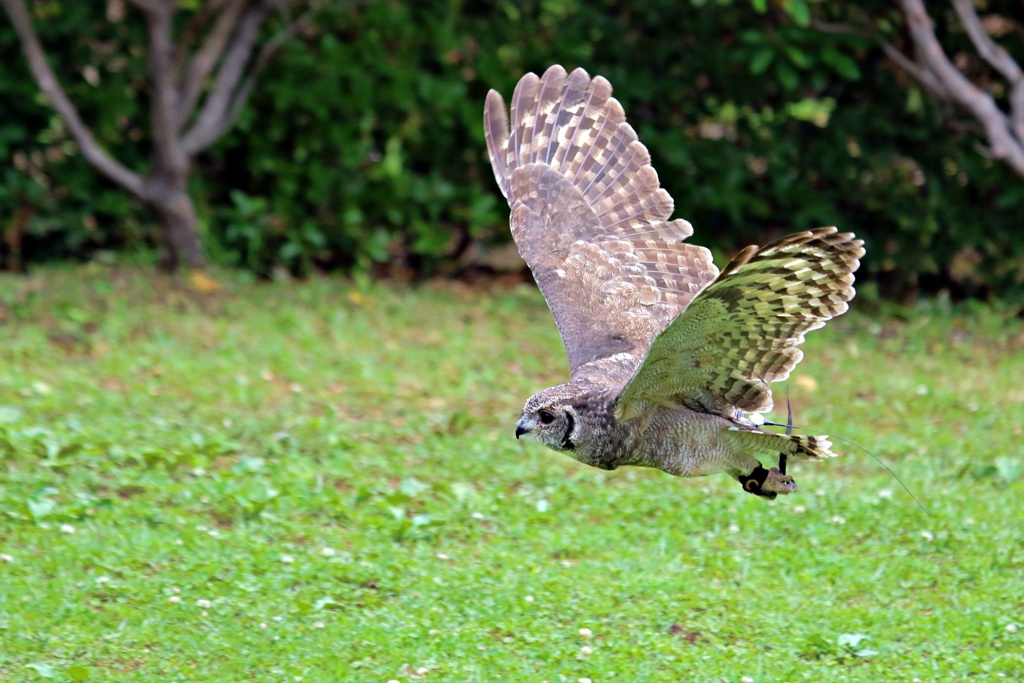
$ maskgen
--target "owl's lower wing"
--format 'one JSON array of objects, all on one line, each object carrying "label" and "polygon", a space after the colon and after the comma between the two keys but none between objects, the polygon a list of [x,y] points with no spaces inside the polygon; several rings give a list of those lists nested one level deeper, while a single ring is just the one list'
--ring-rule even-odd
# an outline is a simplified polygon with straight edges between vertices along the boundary
[{"label": "owl's lower wing", "polygon": [[485,134],[495,176],[512,209],[510,223],[516,245],[535,277],[559,327],[573,374],[586,363],[623,351],[643,352],[651,341],[717,273],[707,249],[681,243],[693,230],[685,220],[668,221],[674,204],[666,191],[661,189],[648,152],[626,121],[622,107],[611,95],[611,85],[601,77],[591,79],[582,68],[568,74],[559,66],[552,66],[541,78],[529,73],[518,83],[511,101],[511,124],[500,94],[489,92],[484,113]]},{"label": "owl's lower wing", "polygon": [[854,294],[854,274],[864,253],[862,242],[849,233],[838,233],[835,228],[820,228],[783,237],[760,249],[749,247],[739,254],[703,292],[652,343],[643,362],[619,397],[616,412],[618,418],[635,417],[654,405],[678,405],[705,412],[732,416],[736,410],[761,413],[772,408],[772,397],[768,383],[786,378],[803,356],[799,347],[808,331],[822,327],[826,321],[845,312]]}]

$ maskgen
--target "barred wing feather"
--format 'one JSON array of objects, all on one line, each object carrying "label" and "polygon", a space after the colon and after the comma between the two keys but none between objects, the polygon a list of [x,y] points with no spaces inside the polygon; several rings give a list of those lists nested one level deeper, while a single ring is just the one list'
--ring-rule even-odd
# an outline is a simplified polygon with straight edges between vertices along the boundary
[{"label": "barred wing feather", "polygon": [[674,405],[716,414],[733,415],[735,411],[760,412],[771,410],[772,398],[769,383],[785,379],[803,356],[799,347],[808,331],[822,327],[826,321],[846,311],[853,294],[854,273],[864,252],[861,240],[832,228],[820,228],[783,237],[761,248],[748,247],[730,262],[717,279],[696,297],[690,306],[653,340],[645,359],[619,397],[615,413],[620,419],[636,416],[655,406]]},{"label": "barred wing feather", "polygon": [[592,79],[582,68],[567,74],[561,66],[552,66],[541,77],[527,73],[514,90],[508,115],[502,97],[493,90],[487,96],[484,114],[485,135],[495,177],[511,208],[510,226],[517,247],[533,273],[558,325],[573,374],[590,362],[619,353],[636,354],[636,363],[651,341],[717,274],[708,249],[683,242],[693,231],[686,220],[668,220],[674,205],[650,164],[650,154],[627,123],[620,103],[611,96],[611,85],[601,76]]}]

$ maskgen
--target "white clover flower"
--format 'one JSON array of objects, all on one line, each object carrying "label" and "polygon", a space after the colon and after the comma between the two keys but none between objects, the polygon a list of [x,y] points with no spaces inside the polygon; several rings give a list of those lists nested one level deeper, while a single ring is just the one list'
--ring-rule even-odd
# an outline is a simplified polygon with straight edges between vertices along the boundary
[{"label": "white clover flower", "polygon": [[325,627],[324,622],[320,621],[316,621],[313,625],[314,628],[321,629]]},{"label": "white clover flower", "polygon": [[586,639],[590,639],[593,634],[592,630],[584,627],[579,629],[579,635]]},{"label": "white clover flower", "polygon": [[176,540],[172,541],[172,545],[179,546],[183,545],[183,540],[179,539],[174,539]]},{"label": "white clover flower", "polygon": [[736,524],[730,524],[728,528],[728,531],[732,533],[737,533],[740,531],[740,527]]},{"label": "white clover flower", "polygon": [[581,654],[586,657],[587,656],[591,655],[593,651],[591,647],[587,646],[583,646],[582,648],[581,646]]},{"label": "white clover flower", "polygon": [[176,604],[181,602],[181,597],[177,595],[173,595],[168,598],[168,599],[171,603],[175,603]]},{"label": "white clover flower", "polygon": [[0,562],[3,562],[10,563],[14,561],[14,557],[8,554],[0,554]]},{"label": "white clover flower", "polygon": [[282,555],[281,558],[281,562],[288,564],[294,563],[294,557],[290,555]]},{"label": "white clover flower", "polygon": [[843,517],[838,515],[834,515],[828,522],[839,525],[843,525],[847,522]]},{"label": "white clover flower", "polygon": [[337,551],[334,549],[329,547],[325,547],[321,549],[321,555],[327,557],[332,557],[337,555]]},{"label": "white clover flower", "polygon": [[211,601],[207,599],[199,599],[196,601],[196,605],[202,608],[210,608],[212,605]]},{"label": "white clover flower", "polygon": [[76,531],[75,527],[69,524],[64,524],[60,526],[60,532],[67,534],[74,534]]},{"label": "white clover flower", "polygon": [[442,560],[449,560],[450,558],[449,556],[444,553],[437,553],[436,558]]},{"label": "white clover flower", "polygon": [[110,581],[110,578],[106,576],[100,576],[95,579],[96,584],[102,584],[106,583]]},{"label": "white clover flower", "polygon": [[580,678],[579,678],[577,683],[592,683],[591,678],[582,677]]},{"label": "white clover flower", "polygon": [[743,676],[741,679],[741,683],[753,683],[754,679],[748,676]]},{"label": "white clover flower", "polygon": [[884,499],[891,499],[893,496],[893,490],[888,488],[878,491],[878,497]]},{"label": "white clover flower", "polygon": [[804,506],[800,505],[795,505],[792,511],[796,514],[803,514],[806,512],[806,508]]},{"label": "white clover flower", "polygon": [[934,539],[934,535],[931,532],[927,531],[921,531],[920,534],[922,538],[926,541],[931,541]]},{"label": "white clover flower", "polygon": [[530,603],[534,602],[534,598],[532,595],[528,595],[524,597],[524,600],[529,603]]},{"label": "white clover flower", "polygon": [[262,621],[259,625],[260,630],[261,629],[265,629],[268,627],[267,623],[263,622]]},{"label": "white clover flower", "polygon": [[471,515],[472,518],[478,520],[483,520],[486,518],[485,517],[482,513],[478,512],[473,512]]},{"label": "white clover flower", "polygon": [[1014,623],[1008,623],[1005,628],[1008,632],[1013,633],[1017,631],[1018,630],[1018,626]]}]

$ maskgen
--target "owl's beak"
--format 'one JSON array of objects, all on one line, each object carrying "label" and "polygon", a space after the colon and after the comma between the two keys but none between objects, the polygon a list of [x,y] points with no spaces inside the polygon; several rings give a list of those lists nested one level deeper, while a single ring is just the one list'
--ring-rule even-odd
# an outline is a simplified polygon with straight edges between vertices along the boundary
[{"label": "owl's beak", "polygon": [[523,421],[521,419],[517,424],[515,434],[518,440],[523,434],[529,433],[529,429],[523,425]]}]

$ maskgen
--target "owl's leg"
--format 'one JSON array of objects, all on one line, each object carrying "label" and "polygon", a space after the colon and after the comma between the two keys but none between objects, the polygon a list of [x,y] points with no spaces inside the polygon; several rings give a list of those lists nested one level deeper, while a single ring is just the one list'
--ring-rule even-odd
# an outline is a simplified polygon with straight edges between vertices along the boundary
[{"label": "owl's leg", "polygon": [[749,474],[736,476],[738,480],[746,491],[772,501],[779,494],[785,495],[794,492],[797,488],[794,478],[784,474],[777,468],[766,469],[759,462]]}]

